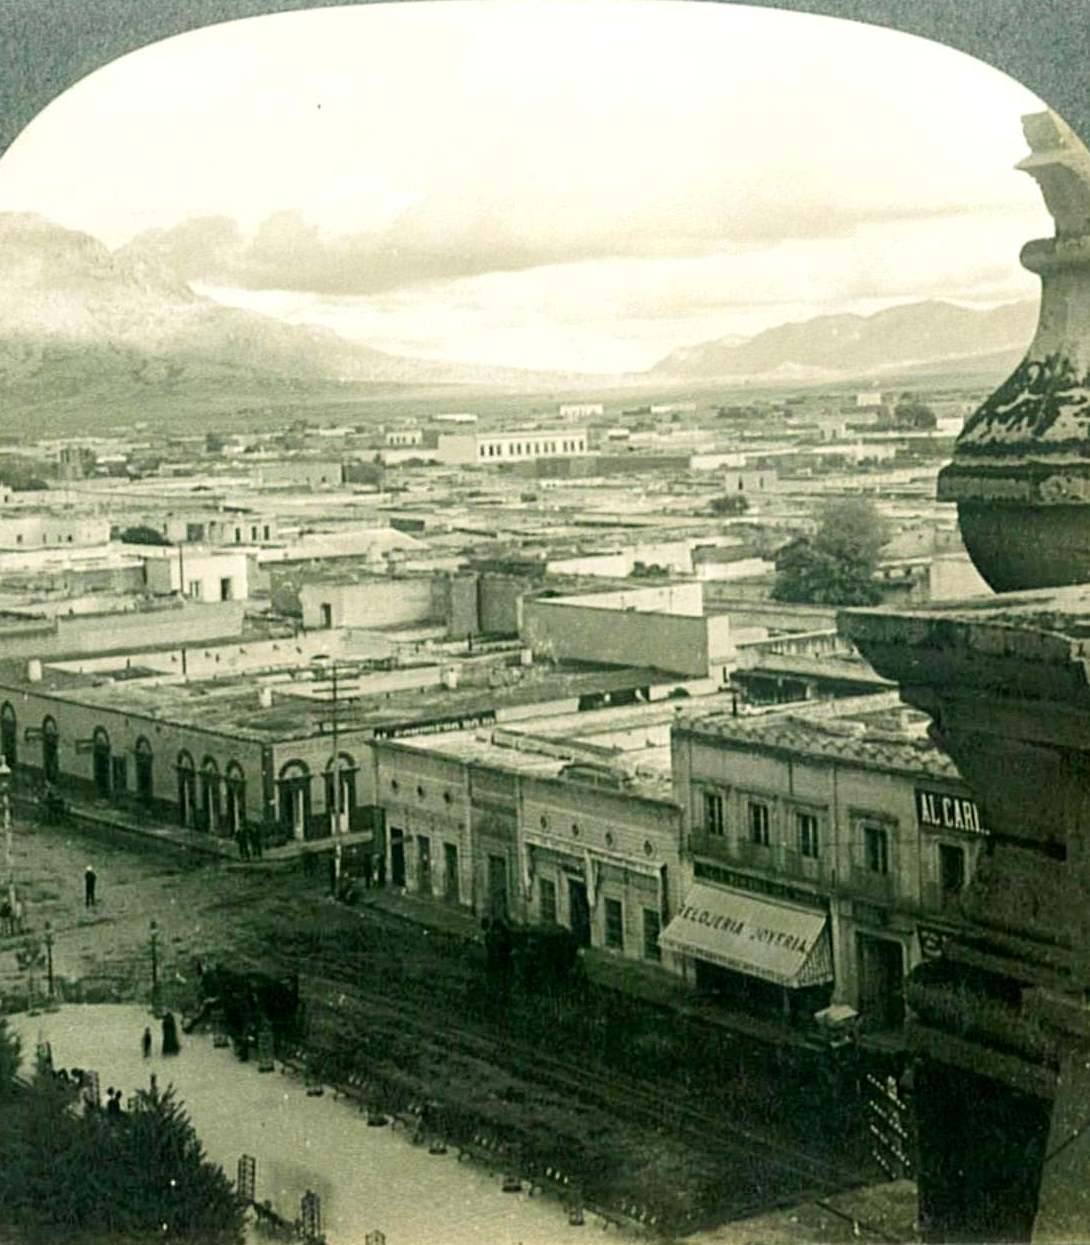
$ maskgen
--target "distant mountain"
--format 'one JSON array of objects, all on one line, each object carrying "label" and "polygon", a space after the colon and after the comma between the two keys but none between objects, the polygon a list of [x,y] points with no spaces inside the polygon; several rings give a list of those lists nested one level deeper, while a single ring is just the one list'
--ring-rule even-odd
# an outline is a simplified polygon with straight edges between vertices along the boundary
[{"label": "distant mountain", "polygon": [[112,252],[89,235],[59,227],[34,214],[0,214],[0,408],[7,429],[38,416],[146,414],[179,408],[228,411],[241,404],[275,405],[338,400],[392,386],[474,385],[530,389],[586,383],[586,378],[420,360],[388,354],[349,341],[326,329],[289,325],[259,313],[230,308],[199,295],[152,258],[127,251]]},{"label": "distant mountain", "polygon": [[962,369],[973,360],[1016,358],[1031,341],[1036,323],[1038,302],[1029,300],[982,311],[935,300],[898,306],[867,317],[848,314],[832,315],[771,328],[744,342],[728,337],[675,351],[653,367],[649,375],[689,380],[744,378],[795,380],[827,380],[955,364]]}]

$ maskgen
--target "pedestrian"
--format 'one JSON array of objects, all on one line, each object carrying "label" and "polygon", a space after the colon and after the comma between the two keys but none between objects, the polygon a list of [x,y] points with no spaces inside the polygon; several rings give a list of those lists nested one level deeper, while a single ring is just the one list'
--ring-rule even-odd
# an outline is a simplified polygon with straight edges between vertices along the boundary
[{"label": "pedestrian", "polygon": [[121,1091],[109,1087],[107,1094],[106,1114],[111,1117],[118,1117],[122,1114]]},{"label": "pedestrian", "polygon": [[96,886],[97,876],[92,865],[88,864],[86,867],[84,876],[85,888],[85,907],[94,908],[96,901]]},{"label": "pedestrian", "polygon": [[259,860],[263,858],[263,844],[262,829],[258,826],[254,826],[250,828],[250,841],[251,853],[253,857]]},{"label": "pedestrian", "polygon": [[172,1012],[167,1011],[163,1017],[162,1024],[162,1056],[172,1056],[178,1054],[180,1050],[176,1021]]},{"label": "pedestrian", "polygon": [[246,828],[241,826],[235,835],[240,859],[247,862],[250,858],[249,837]]},{"label": "pedestrian", "polygon": [[382,889],[386,883],[386,859],[384,853],[379,853],[377,859],[377,886]]},{"label": "pedestrian", "polygon": [[366,852],[363,856],[362,864],[363,872],[363,880],[365,889],[370,889],[372,885],[373,875],[373,859],[370,852]]},{"label": "pedestrian", "polygon": [[150,1057],[152,1049],[152,1036],[150,1027],[146,1027],[143,1034],[142,1041],[142,1052],[145,1059]]},{"label": "pedestrian", "polygon": [[337,857],[335,853],[331,853],[329,857],[329,879],[330,893],[331,897],[336,898],[339,878],[338,861]]}]

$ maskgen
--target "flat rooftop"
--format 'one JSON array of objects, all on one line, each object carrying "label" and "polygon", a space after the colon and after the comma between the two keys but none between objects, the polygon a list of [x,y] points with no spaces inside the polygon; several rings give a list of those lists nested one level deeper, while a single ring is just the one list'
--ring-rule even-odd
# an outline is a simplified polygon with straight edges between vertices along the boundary
[{"label": "flat rooftop", "polygon": [[[333,713],[331,701],[291,695],[290,686],[273,687],[273,705],[262,708],[257,693],[263,682],[247,675],[179,682],[129,677],[119,680],[47,667],[41,682],[30,682],[24,661],[0,662],[0,689],[10,692],[30,691],[67,702],[129,714],[162,723],[232,735],[238,738],[265,743],[325,735],[332,731]],[[357,692],[337,702],[337,721],[341,733],[420,722],[477,717],[492,712],[668,682],[677,679],[649,669],[573,666],[531,667],[515,682],[506,686],[484,686],[450,689],[437,685],[397,688],[368,693],[366,677],[359,679]]]}]

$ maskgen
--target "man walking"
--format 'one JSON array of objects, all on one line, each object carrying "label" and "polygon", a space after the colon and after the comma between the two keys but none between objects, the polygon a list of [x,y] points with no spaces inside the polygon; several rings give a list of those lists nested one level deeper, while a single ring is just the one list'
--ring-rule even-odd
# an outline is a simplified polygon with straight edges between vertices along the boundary
[{"label": "man walking", "polygon": [[84,880],[85,884],[85,907],[92,908],[95,906],[96,873],[89,863],[85,870]]}]

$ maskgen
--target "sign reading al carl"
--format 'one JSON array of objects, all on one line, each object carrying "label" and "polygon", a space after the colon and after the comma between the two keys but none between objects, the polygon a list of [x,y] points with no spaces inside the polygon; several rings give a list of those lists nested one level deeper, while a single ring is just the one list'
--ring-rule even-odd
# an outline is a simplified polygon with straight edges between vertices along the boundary
[{"label": "sign reading al carl", "polygon": [[988,830],[983,823],[978,805],[972,799],[930,789],[917,787],[915,792],[918,821],[921,827],[936,830],[946,830],[982,834],[987,834]]}]

